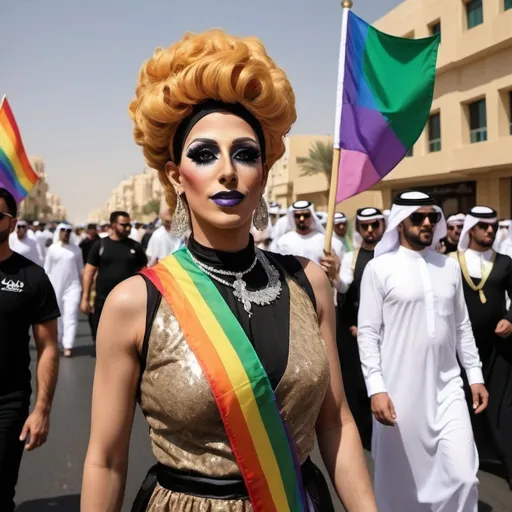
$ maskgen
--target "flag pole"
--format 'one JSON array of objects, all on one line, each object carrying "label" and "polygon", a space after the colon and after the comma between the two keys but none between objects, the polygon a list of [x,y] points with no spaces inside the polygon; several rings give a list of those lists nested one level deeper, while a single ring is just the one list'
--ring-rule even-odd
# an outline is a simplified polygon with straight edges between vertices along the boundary
[{"label": "flag pole", "polygon": [[336,108],[335,125],[333,147],[333,161],[332,165],[330,185],[328,207],[328,213],[326,229],[324,252],[327,254],[331,253],[332,240],[334,224],[334,218],[336,207],[336,199],[338,184],[340,156],[341,158],[340,137],[341,118],[343,105],[343,89],[345,70],[346,43],[347,37],[348,14],[353,4],[352,0],[342,0],[342,20],[340,50],[339,59]]}]

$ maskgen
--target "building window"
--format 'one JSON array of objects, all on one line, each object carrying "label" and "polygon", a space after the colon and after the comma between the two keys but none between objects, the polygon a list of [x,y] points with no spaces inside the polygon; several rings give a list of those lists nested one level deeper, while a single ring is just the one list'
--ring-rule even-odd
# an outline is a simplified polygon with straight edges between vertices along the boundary
[{"label": "building window", "polygon": [[487,131],[486,108],[486,100],[484,99],[469,104],[470,143],[475,143],[485,141],[487,140]]},{"label": "building window", "polygon": [[413,147],[411,147],[406,154],[406,157],[412,157],[413,155]]},{"label": "building window", "polygon": [[429,147],[429,152],[436,152],[441,151],[441,133],[440,114],[438,113],[430,116],[428,125]]},{"label": "building window", "polygon": [[504,0],[504,9],[505,11],[511,9],[512,9],[512,0]]},{"label": "building window", "polygon": [[466,6],[467,24],[468,30],[483,23],[483,9],[482,0],[466,0]]},{"label": "building window", "polygon": [[439,34],[440,37],[441,35],[441,23],[442,22],[438,21],[430,25],[430,33],[431,35],[435,35]]}]

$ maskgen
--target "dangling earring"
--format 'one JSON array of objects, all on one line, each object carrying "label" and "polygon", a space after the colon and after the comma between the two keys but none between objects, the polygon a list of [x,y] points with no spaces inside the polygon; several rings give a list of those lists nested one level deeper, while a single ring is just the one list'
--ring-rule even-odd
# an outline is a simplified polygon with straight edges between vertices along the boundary
[{"label": "dangling earring", "polygon": [[253,223],[256,229],[260,231],[263,231],[267,229],[269,222],[269,217],[267,204],[264,198],[262,196],[259,203],[254,213],[253,219]]},{"label": "dangling earring", "polygon": [[171,233],[178,238],[183,238],[186,234],[189,228],[189,216],[187,208],[184,203],[179,193],[177,193],[177,198],[176,207],[172,219],[171,229]]}]

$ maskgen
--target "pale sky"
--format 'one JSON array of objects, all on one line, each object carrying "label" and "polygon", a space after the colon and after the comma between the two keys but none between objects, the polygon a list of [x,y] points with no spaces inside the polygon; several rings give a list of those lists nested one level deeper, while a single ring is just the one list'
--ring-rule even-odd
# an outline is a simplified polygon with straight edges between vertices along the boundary
[{"label": "pale sky", "polygon": [[[181,0],[2,0],[0,95],[7,94],[22,134],[27,154],[43,156],[51,192],[59,194],[72,222],[85,221],[89,211],[102,206],[121,179],[142,171],[145,165],[140,148],[133,143],[131,122],[126,111],[133,94],[139,68],[157,46],[167,46],[180,39],[185,31],[197,32],[217,26],[240,36],[255,35],[261,38],[271,56],[288,74],[297,96],[298,119],[292,134],[325,134],[333,132],[336,79],[341,15],[341,0]],[[403,0],[354,0],[354,12],[372,23]]]}]

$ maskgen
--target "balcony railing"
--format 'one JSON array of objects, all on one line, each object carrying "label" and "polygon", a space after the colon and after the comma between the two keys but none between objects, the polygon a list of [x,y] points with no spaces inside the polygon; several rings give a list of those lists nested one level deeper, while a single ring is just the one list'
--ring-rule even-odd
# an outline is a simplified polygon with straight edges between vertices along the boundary
[{"label": "balcony railing", "polygon": [[480,142],[487,141],[487,129],[488,128],[484,127],[483,128],[479,128],[471,130],[470,131],[470,142],[472,143],[476,143]]}]

